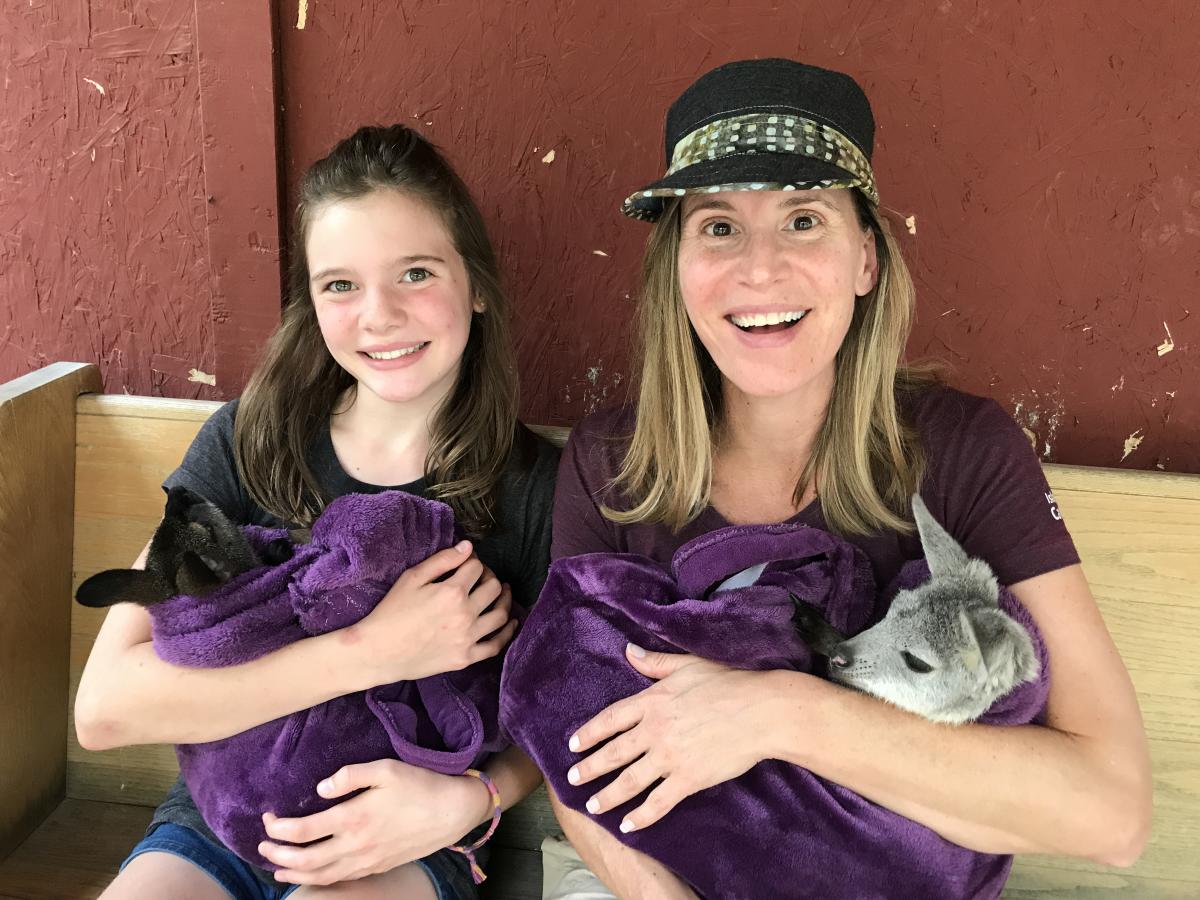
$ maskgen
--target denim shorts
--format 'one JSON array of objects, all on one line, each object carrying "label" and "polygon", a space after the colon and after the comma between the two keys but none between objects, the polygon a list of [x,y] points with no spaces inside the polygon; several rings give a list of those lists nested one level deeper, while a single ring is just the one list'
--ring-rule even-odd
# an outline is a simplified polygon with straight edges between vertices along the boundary
[{"label": "denim shorts", "polygon": [[[210,840],[192,828],[172,823],[162,823],[152,829],[133,849],[121,866],[122,870],[134,858],[148,852],[165,852],[191,862],[212,878],[235,900],[281,900],[299,889],[299,885],[279,883],[273,885],[262,882],[248,864],[222,845]],[[478,900],[478,890],[473,882],[465,856],[452,851],[442,850],[415,862],[426,872],[434,885],[438,900]]]}]

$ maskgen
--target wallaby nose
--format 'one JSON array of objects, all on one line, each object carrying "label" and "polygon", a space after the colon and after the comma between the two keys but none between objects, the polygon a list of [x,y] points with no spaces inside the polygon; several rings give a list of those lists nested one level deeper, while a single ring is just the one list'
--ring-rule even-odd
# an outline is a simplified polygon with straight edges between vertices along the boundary
[{"label": "wallaby nose", "polygon": [[853,662],[853,658],[850,652],[843,647],[836,648],[829,659],[830,666],[837,669],[844,669],[849,667]]}]

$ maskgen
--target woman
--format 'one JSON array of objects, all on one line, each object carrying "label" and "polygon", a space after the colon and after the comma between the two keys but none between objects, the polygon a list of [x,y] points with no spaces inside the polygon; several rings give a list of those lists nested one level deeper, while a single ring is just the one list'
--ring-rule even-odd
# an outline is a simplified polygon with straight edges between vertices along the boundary
[{"label": "woman", "polygon": [[[804,673],[738,671],[685,655],[647,654],[631,645],[628,663],[658,683],[602,712],[570,738],[579,760],[566,777],[576,785],[620,769],[624,774],[588,800],[587,812],[600,814],[653,788],[622,822],[622,831],[649,827],[690,794],[738,776],[765,758],[790,761],[981,853],[1056,852],[1123,866],[1135,862],[1147,839],[1151,790],[1145,737],[1131,683],[1101,619],[1037,461],[1016,424],[994,403],[939,386],[898,363],[908,335],[914,297],[911,280],[882,216],[870,163],[875,125],[866,96],[850,77],[781,59],[724,65],[700,78],[672,106],[667,119],[668,175],[625,201],[626,214],[655,223],[645,258],[641,318],[645,362],[635,408],[591,417],[574,430],[560,466],[554,517],[553,558],[598,551],[639,553],[665,563],[682,543],[725,525],[791,521],[834,531],[864,549],[882,586],[921,551],[905,510],[914,491],[968,552],[985,559],[1033,615],[1047,642],[1054,677],[1044,727],[939,726]],[[585,861],[621,896],[693,896],[672,874],[555,800],[560,822]]]}]

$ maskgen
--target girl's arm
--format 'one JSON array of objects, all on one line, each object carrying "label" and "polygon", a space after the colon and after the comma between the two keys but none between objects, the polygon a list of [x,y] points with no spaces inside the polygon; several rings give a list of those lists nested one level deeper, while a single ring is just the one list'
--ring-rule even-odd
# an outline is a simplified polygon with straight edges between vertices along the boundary
[{"label": "girl's arm", "polygon": [[583,752],[618,731],[626,734],[577,764],[580,783],[631,763],[640,747],[649,748],[628,774],[597,795],[604,810],[638,794],[661,776],[666,779],[629,818],[634,827],[644,827],[662,816],[682,798],[739,774],[759,760],[776,757],[810,769],[971,849],[993,853],[1039,852],[1085,857],[1104,864],[1126,866],[1136,861],[1148,840],[1152,790],[1147,748],[1134,690],[1078,565],[1018,582],[1011,590],[1033,615],[1045,639],[1052,670],[1046,727],[941,726],[809,675],[782,671],[757,673],[735,671],[691,657],[654,654],[630,662],[659,682],[639,695],[611,707],[578,732]]},{"label": "girl's arm", "polygon": [[[464,541],[407,570],[375,609],[354,626],[302,640],[245,664],[211,669],[179,667],[160,660],[152,647],[150,617],[144,608],[127,602],[112,606],[98,634],[82,676],[75,707],[76,732],[82,747],[95,750],[141,743],[195,743],[221,739],[298,710],[371,686],[456,670],[497,653],[511,637],[516,623],[509,621],[510,596],[469,552],[470,544]],[[134,567],[144,566],[145,549]],[[483,613],[498,598],[495,609]],[[436,578],[455,572],[443,582]],[[500,629],[490,640],[482,638]]]}]

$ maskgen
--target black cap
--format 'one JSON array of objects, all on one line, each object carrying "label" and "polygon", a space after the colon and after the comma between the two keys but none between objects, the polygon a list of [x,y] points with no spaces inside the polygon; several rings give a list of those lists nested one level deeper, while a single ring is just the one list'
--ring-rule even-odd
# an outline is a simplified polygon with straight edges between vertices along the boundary
[{"label": "black cap", "polygon": [[859,189],[873,202],[879,202],[869,160],[873,151],[874,121],[866,95],[849,75],[784,59],[767,59],[732,62],[708,72],[691,85],[668,110],[665,133],[667,176],[632,194],[623,205],[624,214],[651,221],[661,215],[664,198],[705,191],[769,189],[778,190],[842,187]]}]

